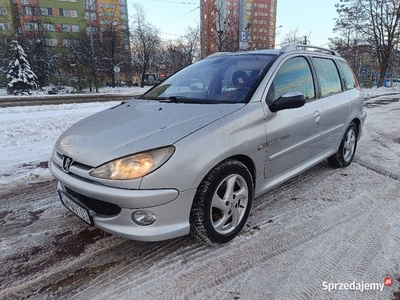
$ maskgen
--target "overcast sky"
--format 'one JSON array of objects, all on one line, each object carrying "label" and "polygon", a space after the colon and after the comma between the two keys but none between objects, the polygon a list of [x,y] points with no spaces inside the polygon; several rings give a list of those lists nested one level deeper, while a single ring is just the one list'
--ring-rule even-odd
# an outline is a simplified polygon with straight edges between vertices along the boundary
[{"label": "overcast sky", "polygon": [[[334,36],[332,29],[334,25],[334,20],[337,16],[334,4],[339,2],[339,0],[304,0],[300,1],[286,0],[277,0],[277,27],[282,26],[277,32],[276,44],[290,32],[298,28],[298,34],[301,36],[307,35],[313,45],[322,46],[327,46],[328,38]],[[187,27],[196,27],[199,22],[200,13],[199,0],[128,0],[128,9],[129,15],[133,15],[133,3],[140,3],[143,7],[146,13],[147,20],[161,31],[163,39],[173,39],[180,35],[184,34]]]}]

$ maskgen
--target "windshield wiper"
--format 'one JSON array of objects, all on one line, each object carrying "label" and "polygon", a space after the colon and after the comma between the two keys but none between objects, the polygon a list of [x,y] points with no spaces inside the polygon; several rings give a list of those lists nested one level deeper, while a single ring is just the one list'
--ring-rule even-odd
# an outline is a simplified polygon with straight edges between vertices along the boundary
[{"label": "windshield wiper", "polygon": [[171,96],[169,97],[159,97],[155,99],[159,101],[160,102],[172,102],[176,103],[181,102],[187,102],[185,101],[189,99],[188,98],[184,96]]},{"label": "windshield wiper", "polygon": [[158,101],[160,102],[175,103],[201,103],[205,102],[201,99],[191,99],[184,96],[172,96],[168,97],[159,97],[154,99]]}]

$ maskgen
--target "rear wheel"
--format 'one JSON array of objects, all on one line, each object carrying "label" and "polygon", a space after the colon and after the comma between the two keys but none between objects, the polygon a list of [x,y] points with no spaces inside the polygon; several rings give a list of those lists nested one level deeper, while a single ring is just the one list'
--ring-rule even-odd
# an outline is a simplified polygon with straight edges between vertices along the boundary
[{"label": "rear wheel", "polygon": [[231,240],[240,232],[247,220],[251,208],[254,188],[251,174],[243,163],[235,160],[228,160],[221,163],[208,173],[199,186],[196,193],[192,207],[190,219],[192,234],[199,240],[207,244],[216,244],[225,243]]},{"label": "rear wheel", "polygon": [[342,139],[339,149],[337,153],[328,158],[328,162],[331,166],[335,168],[346,167],[350,165],[354,157],[356,149],[357,143],[357,128],[353,121],[348,127],[344,136]]}]

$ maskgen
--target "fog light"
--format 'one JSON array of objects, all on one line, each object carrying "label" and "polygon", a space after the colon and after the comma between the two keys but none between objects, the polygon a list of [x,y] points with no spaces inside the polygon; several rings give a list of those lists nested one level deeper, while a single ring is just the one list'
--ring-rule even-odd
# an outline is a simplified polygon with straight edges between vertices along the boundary
[{"label": "fog light", "polygon": [[153,224],[156,220],[157,218],[155,214],[149,211],[141,210],[133,213],[132,212],[131,218],[134,223],[141,226],[147,226]]}]

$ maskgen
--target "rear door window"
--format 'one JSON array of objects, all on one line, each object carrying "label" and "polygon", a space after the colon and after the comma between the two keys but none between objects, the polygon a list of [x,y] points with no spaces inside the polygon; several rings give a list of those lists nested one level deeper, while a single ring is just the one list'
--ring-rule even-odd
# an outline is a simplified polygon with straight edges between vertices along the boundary
[{"label": "rear door window", "polygon": [[324,97],[341,92],[342,88],[341,81],[338,70],[333,60],[324,58],[318,58],[314,57],[313,59],[315,67],[320,85],[321,91],[321,96]]}]

